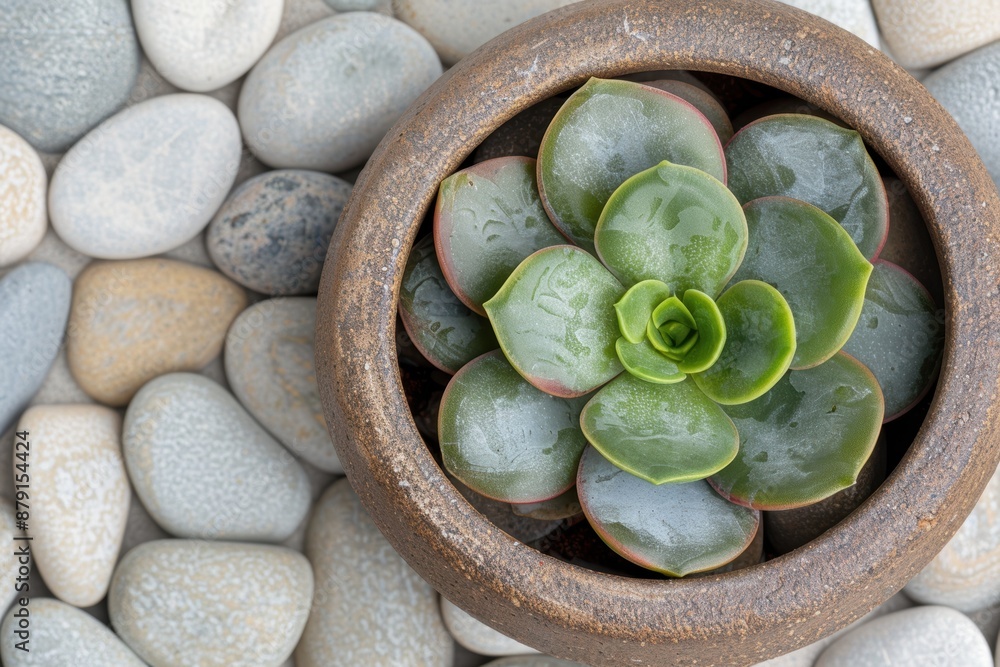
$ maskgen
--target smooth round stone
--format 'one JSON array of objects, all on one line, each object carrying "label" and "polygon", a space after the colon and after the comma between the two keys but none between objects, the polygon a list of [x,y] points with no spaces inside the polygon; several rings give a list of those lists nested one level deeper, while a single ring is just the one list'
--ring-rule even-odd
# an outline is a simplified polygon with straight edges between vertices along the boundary
[{"label": "smooth round stone", "polygon": [[118,634],[150,667],[227,667],[233,665],[280,666],[292,652],[309,615],[314,579],[309,562],[299,553],[279,546],[172,539],[146,543],[126,553],[114,575],[108,601],[111,624]]},{"label": "smooth round stone", "polygon": [[454,645],[442,622],[435,591],[415,573],[395,551],[372,522],[347,480],[343,479],[333,484],[317,503],[307,532],[306,553],[315,570],[316,592],[309,620],[295,653],[296,667],[354,667],[358,665],[419,665],[423,667],[451,667]]},{"label": "smooth round stone", "polygon": [[[131,492],[121,453],[121,416],[109,408],[93,405],[32,406],[20,419],[17,430],[29,432],[30,445],[31,515],[27,531],[32,540],[33,559],[50,591],[61,600],[78,607],[93,606],[105,596],[121,546],[129,507]],[[17,477],[19,459],[15,458],[13,474]]]},{"label": "smooth round stone", "polygon": [[290,536],[309,511],[310,491],[308,477],[292,456],[262,429],[227,391],[202,375],[175,373],[158,377],[144,386],[131,401],[125,416],[123,447],[126,465],[135,490],[148,512],[164,530],[181,537],[278,542]]},{"label": "smooth round stone", "polygon": [[24,258],[41,242],[47,227],[46,194],[47,178],[44,166],[37,152],[20,135],[0,125],[0,266],[10,265]]},{"label": "smooth round stone", "polygon": [[905,586],[904,591],[913,599],[921,603],[946,605],[968,613],[1000,603],[1000,470],[994,474],[974,508],[955,535],[931,562]]},{"label": "smooth round stone", "polygon": [[316,299],[301,297],[264,300],[247,309],[235,320],[227,335],[224,358],[227,378],[233,392],[247,410],[288,449],[319,469],[335,473],[344,473],[328,432],[319,396],[314,366],[314,335],[316,327]]},{"label": "smooth round stone", "polygon": [[454,640],[467,649],[478,654],[488,656],[503,656],[538,653],[536,650],[512,639],[478,620],[446,599],[441,598],[441,613],[446,627]]},{"label": "smooth round stone", "polygon": [[232,186],[240,164],[242,150],[239,126],[231,111],[219,101],[203,95],[175,94],[156,98],[134,105],[110,118],[76,144],[61,160],[52,178],[49,194],[49,214],[54,228],[68,245],[89,256],[107,259],[126,259],[150,256],[178,247],[198,234],[212,218]]},{"label": "smooth round stone", "polygon": [[[6,609],[17,596],[17,592],[13,585],[18,575],[20,564],[15,553],[16,547],[0,550],[0,578],[12,584],[0,589],[0,609]],[[5,546],[16,545],[14,539],[15,535],[21,535],[22,531],[16,530],[15,519],[15,509],[12,501],[6,498],[0,498],[0,539]],[[1,647],[7,642],[0,642]],[[6,637],[11,636],[5,634],[0,636]],[[6,448],[9,443],[3,443]],[[12,444],[9,449],[13,449]]]},{"label": "smooth round stone", "polygon": [[878,26],[869,0],[780,0],[786,4],[799,8],[816,15],[858,36],[876,48],[880,45]]},{"label": "smooth round stone", "polygon": [[917,5],[911,0],[871,0],[882,35],[898,62],[908,69],[934,67],[1000,38],[1000,13],[995,0],[964,0],[958,5],[952,0],[922,0]]},{"label": "smooth round stone", "polygon": [[411,102],[442,73],[441,65],[431,46],[419,34],[402,23],[384,15],[365,12],[353,12],[324,19],[295,32],[272,47],[247,76],[239,100],[239,118],[246,143],[261,161],[274,167],[288,167],[332,171],[345,170],[362,163]]},{"label": "smooth round stone", "polygon": [[12,608],[7,614],[0,629],[4,641],[0,643],[0,658],[6,667],[54,667],[68,665],[75,667],[142,667],[146,664],[105,625],[80,609],[51,598],[40,598],[32,595],[28,608],[30,615],[30,652],[15,649],[15,639],[13,633],[18,627],[19,620],[13,616],[19,607]]},{"label": "smooth round stone", "polygon": [[12,129],[41,151],[57,153],[64,151],[88,131],[123,105],[136,79],[139,66],[139,47],[133,28],[127,0],[33,0],[3,3],[0,24],[0,52],[4,56],[0,71],[0,123]]},{"label": "smooth round stone", "polygon": [[576,0],[508,0],[504,2],[484,2],[480,0],[392,0],[395,16],[411,26],[427,38],[434,47],[445,64],[452,65],[497,35],[527,20],[557,8],[570,4]]},{"label": "smooth round stone", "polygon": [[199,370],[220,353],[228,326],[246,306],[246,295],[243,289],[217,272],[168,259],[144,259],[124,262],[98,262],[90,265],[77,277],[69,326],[68,361],[73,375],[81,387],[98,401],[114,406],[124,406],[144,383],[164,373]]},{"label": "smooth round stone", "polygon": [[276,0],[132,0],[132,8],[136,29],[144,51],[159,72],[170,82],[182,89],[199,92],[215,90],[230,83],[246,73],[268,48],[277,32],[284,2]]},{"label": "smooth round stone", "polygon": [[0,384],[0,433],[5,432],[40,388],[60,350],[68,318],[73,284],[63,271],[47,263],[33,262],[20,265],[0,280],[0,365],[4,379]]},{"label": "smooth round stone", "polygon": [[392,11],[392,0],[325,0],[326,4],[332,9],[338,12],[364,11],[373,12],[381,12],[391,15]]},{"label": "smooth round stone", "polygon": [[964,615],[950,608],[937,606],[927,606],[904,610],[878,618],[844,634],[820,655],[814,667],[884,667],[895,666],[974,667],[994,667],[993,657],[986,641],[975,624]]},{"label": "smooth round stone", "polygon": [[313,294],[317,292],[323,264],[334,229],[352,189],[350,184],[335,176],[307,170],[278,170],[257,175],[236,188],[207,228],[206,244],[211,258],[222,272],[250,289],[264,294],[277,295]]},{"label": "smooth round stone", "polygon": [[[1000,40],[934,71],[923,80],[924,85],[953,116],[967,136],[986,166],[995,183],[1000,187],[1000,102],[997,97],[997,90],[1000,85]],[[1000,25],[1000,8],[992,2],[995,21]],[[952,10],[953,15],[961,15],[965,12]]]}]

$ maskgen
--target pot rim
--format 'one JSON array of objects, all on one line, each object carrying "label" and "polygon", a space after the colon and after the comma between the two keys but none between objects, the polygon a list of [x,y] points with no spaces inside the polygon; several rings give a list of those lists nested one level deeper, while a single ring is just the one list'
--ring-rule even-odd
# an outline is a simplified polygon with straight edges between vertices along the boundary
[{"label": "pot rim", "polygon": [[[352,484],[379,528],[406,561],[448,599],[505,634],[546,653],[593,664],[749,664],[807,645],[849,623],[887,599],[929,562],[967,517],[1000,459],[1000,342],[988,332],[1000,319],[1000,263],[989,251],[1000,246],[1000,198],[989,175],[956,123],[919,83],[868,43],[815,16],[772,0],[590,0],[553,11],[504,33],[453,67],[417,100],[387,134],[361,174],[337,228],[320,286],[316,350],[317,375],[327,423]],[[702,578],[671,581],[628,579],[560,562],[514,540],[473,509],[443,474],[416,429],[403,393],[394,342],[399,287],[409,249],[444,177],[453,172],[486,136],[521,110],[596,76],[609,77],[668,68],[731,74],[774,86],[835,114],[859,132],[905,183],[926,219],[946,284],[946,342],[941,374],[930,412],[906,455],[882,486],[852,515],[805,547],[752,568]]]}]

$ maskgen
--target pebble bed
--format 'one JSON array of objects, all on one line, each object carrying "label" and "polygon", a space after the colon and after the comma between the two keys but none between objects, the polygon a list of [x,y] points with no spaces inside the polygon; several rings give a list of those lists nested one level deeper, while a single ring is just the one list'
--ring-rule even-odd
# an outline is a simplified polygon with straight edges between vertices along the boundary
[{"label": "pebble bed", "polygon": [[[0,662],[8,667],[218,666],[557,667],[575,664],[544,656],[496,632],[437,595],[392,549],[362,508],[334,452],[317,394],[313,348],[318,280],[330,239],[360,167],[407,106],[450,66],[496,34],[569,0],[0,0],[0,466],[15,473],[0,475]],[[770,667],[992,666],[1000,627],[1000,473],[958,533],[929,566],[885,604],[838,634],[762,665]],[[966,0],[960,12],[947,0],[788,0],[857,34],[919,77],[965,130],[995,180],[1000,183],[1000,13],[996,0]],[[480,502],[480,509],[525,542],[543,537],[556,523],[522,518]],[[15,582],[30,585],[30,653],[18,648],[24,613]],[[14,550],[25,515],[33,562],[28,578]],[[14,485],[26,452],[30,441],[29,487]],[[29,513],[20,516],[14,501],[28,499]]]}]

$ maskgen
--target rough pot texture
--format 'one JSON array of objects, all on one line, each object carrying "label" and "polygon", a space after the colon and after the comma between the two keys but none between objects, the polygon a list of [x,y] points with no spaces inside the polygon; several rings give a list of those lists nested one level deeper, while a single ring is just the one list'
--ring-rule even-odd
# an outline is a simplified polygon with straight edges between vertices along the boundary
[{"label": "rough pot texture", "polygon": [[[328,423],[343,424],[334,435],[338,452],[358,493],[382,532],[421,575],[464,609],[508,635],[539,650],[594,665],[747,665],[798,648],[848,624],[888,598],[932,558],[969,513],[1000,458],[1000,340],[990,334],[1000,315],[1000,263],[989,250],[1000,246],[1000,199],[990,178],[957,125],[918,82],[863,41],[801,10],[765,0],[594,0],[563,8],[511,30],[462,61],[418,99],[384,140],[362,173],[337,231],[320,290],[317,348],[318,375]],[[948,328],[943,370],[929,415],[908,453],[887,480],[853,515],[807,546],[753,568],[694,580],[662,581],[621,578],[556,561],[512,539],[475,512],[443,474],[417,432],[403,396],[394,345],[397,296],[407,253],[440,183],[495,129],[522,109],[594,77],[663,69],[689,69],[735,75],[772,85],[835,114],[859,131],[908,186],[928,223],[944,276]]]}]

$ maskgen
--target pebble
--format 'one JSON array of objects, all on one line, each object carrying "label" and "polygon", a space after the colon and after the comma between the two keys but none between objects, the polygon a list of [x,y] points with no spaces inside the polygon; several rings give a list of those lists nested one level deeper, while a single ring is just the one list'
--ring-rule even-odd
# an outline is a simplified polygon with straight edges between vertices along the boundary
[{"label": "pebble", "polygon": [[[30,651],[20,651],[15,646],[16,639],[0,643],[0,658],[6,667],[53,667],[71,665],[75,667],[142,667],[146,664],[120,639],[105,625],[80,609],[51,598],[42,598],[32,595],[28,609],[30,614]],[[5,638],[11,638],[19,620],[14,617],[16,606],[5,617],[0,633]]]},{"label": "pebble", "polygon": [[393,0],[393,9],[396,17],[410,25],[428,39],[446,65],[453,65],[480,46],[505,31],[527,20],[557,8],[570,4],[576,0],[509,0],[505,2],[483,2],[479,0]]},{"label": "pebble", "polygon": [[280,25],[274,41],[276,43],[282,40],[290,34],[310,24],[331,16],[337,13],[323,0],[284,0],[283,12]]},{"label": "pebble", "polygon": [[342,474],[343,470],[328,432],[319,396],[314,365],[314,337],[316,326],[316,299],[303,297],[263,300],[243,312],[232,325],[227,336],[224,356],[227,378],[233,392],[247,410],[288,449],[322,471]]},{"label": "pebble", "polygon": [[503,656],[538,653],[536,650],[512,639],[480,621],[446,599],[441,598],[441,613],[446,627],[453,638],[466,649],[478,654],[488,656]]},{"label": "pebble", "polygon": [[0,266],[8,266],[24,258],[41,242],[47,227],[46,194],[47,178],[44,166],[37,152],[20,135],[0,125]]},{"label": "pebble", "polygon": [[[16,535],[22,535],[22,531],[16,530],[15,519],[15,511],[13,502],[6,498],[0,498],[0,538],[5,546],[15,544],[14,539]],[[19,572],[20,564],[13,548],[8,548],[0,551],[0,578],[7,582],[15,582]],[[17,595],[13,584],[0,589],[0,610],[7,608]],[[10,450],[8,443],[4,442],[4,448]],[[0,649],[6,642],[0,642]],[[1,633],[0,636],[10,636]]]},{"label": "pebble", "polygon": [[1000,470],[992,477],[975,507],[954,536],[932,561],[905,586],[905,593],[918,602],[950,606],[961,611],[970,612],[1000,604]]},{"label": "pebble", "polygon": [[266,50],[277,33],[284,3],[272,0],[131,0],[136,29],[145,54],[165,78],[179,88],[197,92],[211,91],[231,83],[247,72]]},{"label": "pebble", "polygon": [[350,12],[316,22],[280,41],[257,63],[245,81],[239,100],[239,118],[246,143],[261,161],[272,166],[333,171],[345,170],[364,162],[401,113],[442,73],[441,65],[431,46],[418,33],[391,17],[369,12]]},{"label": "pebble", "polygon": [[[923,83],[932,94],[954,117],[978,153],[996,184],[1000,187],[1000,103],[997,91],[1000,86],[1000,41],[967,55],[935,71],[923,79]],[[993,16],[1000,32],[1000,10],[994,1]],[[950,14],[963,17],[964,11],[951,10]]]},{"label": "pebble", "polygon": [[20,265],[0,280],[0,367],[3,371],[3,380],[0,384],[0,433],[6,432],[42,385],[60,349],[69,314],[72,284],[64,272],[47,263],[33,262]]},{"label": "pebble", "polygon": [[224,667],[239,665],[278,667],[290,656],[307,620],[313,593],[313,574],[309,562],[300,554],[279,546],[174,539],[145,543],[126,554],[115,573],[109,595],[109,612],[113,629],[150,667]]},{"label": "pebble", "polygon": [[951,0],[923,0],[916,6],[912,0],[871,0],[883,38],[899,63],[909,69],[934,67],[1000,38],[1000,13],[995,0],[965,0],[958,6]]},{"label": "pebble", "polygon": [[[29,450],[31,493],[31,517],[28,530],[33,560],[50,591],[60,600],[79,607],[93,606],[105,596],[122,543],[131,493],[121,453],[121,416],[107,407],[92,405],[58,405],[30,407],[20,419],[17,430],[30,432]],[[20,472],[15,440],[14,476]]]},{"label": "pebble", "polygon": [[217,272],[168,259],[145,259],[119,262],[97,262],[87,267],[76,281],[69,327],[70,333],[67,350],[69,365],[75,379],[89,395],[101,402],[113,406],[125,406],[140,387],[151,379],[168,372],[199,370],[220,353],[228,326],[246,306],[246,294],[241,288]]},{"label": "pebble", "polygon": [[48,195],[51,224],[67,244],[82,253],[103,259],[126,259],[144,257],[170,250],[193,238],[208,224],[228,193],[239,169],[242,149],[239,126],[231,111],[223,103],[204,95],[176,94],[159,97],[134,105],[107,120],[70,149],[56,168]]},{"label": "pebble", "polygon": [[308,529],[306,552],[315,569],[316,589],[312,613],[295,653],[296,667],[353,667],[357,665],[420,665],[424,667],[451,667],[454,645],[442,622],[435,591],[415,573],[395,551],[370,519],[347,480],[334,482],[318,502]]},{"label": "pebble", "polygon": [[309,511],[310,487],[305,472],[292,456],[266,433],[227,391],[207,378],[189,373],[174,373],[158,377],[144,386],[131,401],[125,416],[123,447],[126,465],[135,490],[148,512],[164,530],[179,537],[279,542],[289,537]]},{"label": "pebble", "polygon": [[816,15],[856,35],[876,48],[880,46],[878,26],[869,0],[780,0],[783,2]]},{"label": "pebble", "polygon": [[363,11],[374,12],[379,12],[392,15],[392,0],[325,0],[326,4],[332,9],[337,12]]},{"label": "pebble", "polygon": [[207,228],[207,249],[215,264],[223,273],[252,290],[269,295],[315,294],[318,290],[321,271],[334,228],[351,192],[351,185],[337,177],[318,172],[302,170],[278,170],[261,174],[245,182],[233,192]]},{"label": "pebble", "polygon": [[4,2],[0,32],[0,53],[4,54],[0,77],[0,123],[12,129],[41,151],[57,153],[64,151],[92,128],[125,104],[138,72],[140,55],[127,0],[32,0],[28,2]]},{"label": "pebble", "polygon": [[926,606],[899,611],[869,622],[842,635],[820,655],[814,667],[883,667],[923,665],[933,665],[937,667],[994,667],[993,656],[985,639],[974,623],[961,613],[947,607]]}]

